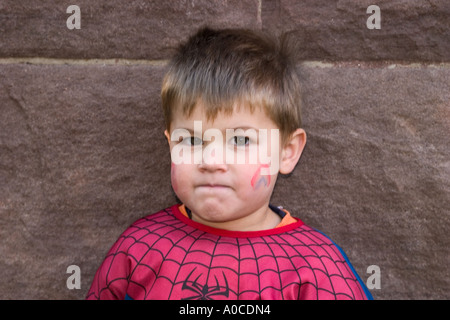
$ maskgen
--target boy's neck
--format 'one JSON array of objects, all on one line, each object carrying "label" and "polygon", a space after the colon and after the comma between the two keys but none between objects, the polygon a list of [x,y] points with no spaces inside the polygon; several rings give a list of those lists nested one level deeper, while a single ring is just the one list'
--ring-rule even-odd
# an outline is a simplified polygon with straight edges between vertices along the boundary
[{"label": "boy's neck", "polygon": [[281,217],[276,213],[267,205],[261,208],[253,213],[237,219],[229,221],[217,222],[204,220],[193,212],[190,213],[190,218],[194,221],[214,228],[227,230],[232,231],[256,231],[272,229],[276,227],[281,221]]}]

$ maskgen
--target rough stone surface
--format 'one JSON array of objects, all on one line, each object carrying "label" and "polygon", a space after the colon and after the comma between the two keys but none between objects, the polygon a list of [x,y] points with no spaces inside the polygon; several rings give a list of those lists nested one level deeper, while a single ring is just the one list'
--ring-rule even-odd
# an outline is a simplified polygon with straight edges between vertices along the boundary
[{"label": "rough stone surface", "polygon": [[[264,0],[262,4],[262,24],[264,29],[272,32],[279,31],[287,31],[293,33],[302,43],[302,58],[308,60],[380,60],[425,61],[450,61],[450,3],[445,0],[424,1],[388,0],[375,1],[371,0],[356,1],[352,0],[331,1],[327,0],[308,0],[304,1],[288,0]],[[368,14],[366,9],[371,5],[377,5],[380,9],[381,22],[380,29],[367,29],[367,21],[372,13]]]},{"label": "rough stone surface", "polygon": [[[90,281],[89,276],[95,271],[105,252],[116,239],[124,227],[143,214],[153,212],[174,200],[168,179],[170,155],[164,144],[163,123],[160,112],[159,87],[163,72],[163,67],[62,66],[2,65],[0,69],[0,207],[0,250],[2,258],[0,262],[0,298],[31,298],[36,299],[82,297]],[[66,287],[66,268],[74,263],[82,269],[82,290],[69,291]]]},{"label": "rough stone surface", "polygon": [[54,0],[45,0],[37,2],[19,0],[17,1],[7,1],[0,3],[0,57],[20,57],[95,58],[159,59],[166,59],[173,48],[193,30],[205,24],[218,27],[236,27],[259,28],[257,0],[242,1],[238,0],[220,1],[197,0],[181,1],[176,0],[160,1],[137,1],[104,0],[98,1],[81,0],[76,1],[81,13],[81,28],[70,30],[65,25],[72,13],[65,13],[71,3],[63,2],[56,4]]},{"label": "rough stone surface", "polygon": [[358,1],[352,0],[331,1],[327,0],[248,0],[210,1],[204,0],[172,1],[95,1],[81,0],[76,2],[81,12],[81,29],[69,30],[65,25],[71,14],[66,12],[69,3],[56,4],[51,0],[35,2],[20,0],[0,2],[0,57],[98,58],[157,59],[165,59],[176,44],[193,30],[202,25],[221,27],[243,27],[268,30],[272,32],[290,31],[304,43],[301,58],[311,60],[397,60],[420,61],[450,61],[450,3],[446,0],[421,1],[391,0],[376,1],[381,13],[381,29],[368,30],[366,23],[371,14],[367,14],[367,8],[375,2],[371,0]]},{"label": "rough stone surface", "polygon": [[308,223],[329,234],[346,252],[363,279],[368,279],[367,266],[378,265],[381,270],[381,290],[371,290],[376,299],[414,299],[449,298],[448,262],[450,241],[447,235],[450,225],[450,151],[448,147],[448,134],[450,127],[450,69],[436,67],[375,66],[353,64],[330,67],[302,67],[305,89],[304,126],[308,134],[307,148],[294,173],[286,179],[280,179],[274,197],[278,202],[291,209]]},{"label": "rough stone surface", "polygon": [[[0,299],[83,299],[94,273],[110,246],[130,223],[142,216],[173,204],[175,200],[169,181],[169,153],[164,138],[159,99],[159,86],[164,70],[163,66],[38,66],[25,64],[0,66],[0,202],[0,246],[1,262]],[[450,167],[447,135],[450,127],[450,69],[442,67],[380,66],[351,64],[328,67],[305,65],[300,67],[304,85],[304,126],[308,133],[308,146],[294,173],[278,180],[272,203],[284,206],[307,223],[329,234],[347,253],[361,277],[365,280],[368,265],[378,265],[381,270],[381,290],[371,290],[377,299],[411,299],[448,298],[449,277],[448,270],[449,243]],[[68,290],[66,268],[74,263],[82,270],[82,286],[80,290]]]},{"label": "rough stone surface", "polygon": [[[327,233],[344,249],[363,280],[368,279],[367,266],[376,265],[381,268],[381,290],[371,290],[376,299],[449,299],[450,157],[448,134],[450,127],[450,64],[439,62],[450,61],[450,6],[447,0],[414,1],[378,0],[382,18],[380,31],[366,29],[368,0],[310,1],[277,0],[179,1],[77,1],[82,13],[81,30],[68,30],[66,26],[68,3],[57,4],[49,0],[34,2],[19,0],[0,3],[0,299],[83,299],[94,274],[108,249],[127,226],[138,218],[173,204],[176,200],[170,185],[169,153],[164,136],[159,93],[165,65],[173,46],[201,25],[257,28],[272,32],[289,31],[303,43],[300,59],[316,61],[299,63],[304,89],[304,126],[308,135],[307,147],[295,171],[287,177],[279,177],[272,202],[285,207],[309,224]],[[81,268],[81,289],[68,290],[66,284],[70,264]]]}]

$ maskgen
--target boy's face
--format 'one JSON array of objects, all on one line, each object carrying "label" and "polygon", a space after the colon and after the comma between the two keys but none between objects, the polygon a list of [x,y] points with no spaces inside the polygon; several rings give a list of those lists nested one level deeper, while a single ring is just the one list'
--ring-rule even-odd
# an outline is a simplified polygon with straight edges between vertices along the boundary
[{"label": "boy's face", "polygon": [[253,113],[246,107],[236,108],[230,116],[220,112],[214,120],[208,121],[201,105],[198,105],[189,118],[178,111],[173,117],[170,128],[171,132],[165,132],[170,146],[172,160],[171,179],[173,188],[178,197],[192,212],[192,220],[214,227],[231,230],[257,230],[273,228],[279,218],[267,207],[276,181],[280,159],[284,154],[280,144],[278,128],[272,120],[268,118],[264,111],[257,108]]}]

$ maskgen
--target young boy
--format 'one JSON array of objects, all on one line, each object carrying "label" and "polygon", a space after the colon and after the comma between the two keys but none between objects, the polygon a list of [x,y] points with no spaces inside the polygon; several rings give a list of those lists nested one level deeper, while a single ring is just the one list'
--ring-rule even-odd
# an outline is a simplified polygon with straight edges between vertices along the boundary
[{"label": "young boy", "polygon": [[165,135],[169,143],[172,161],[171,180],[174,191],[182,204],[173,206],[136,221],[123,233],[112,247],[97,272],[87,297],[89,299],[235,299],[371,299],[370,294],[339,247],[322,233],[308,226],[284,209],[271,205],[270,200],[278,174],[288,174],[293,170],[301,155],[306,142],[306,134],[301,128],[300,105],[300,85],[288,41],[284,38],[274,39],[249,30],[214,30],[203,28],[181,45],[171,62],[162,87],[162,99],[166,128]]}]

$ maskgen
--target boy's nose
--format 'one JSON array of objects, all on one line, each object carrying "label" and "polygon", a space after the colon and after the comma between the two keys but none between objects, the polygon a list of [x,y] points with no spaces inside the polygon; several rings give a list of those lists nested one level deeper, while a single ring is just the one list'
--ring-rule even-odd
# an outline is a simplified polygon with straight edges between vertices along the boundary
[{"label": "boy's nose", "polygon": [[202,171],[207,171],[211,172],[218,171],[227,171],[228,167],[227,168],[226,164],[217,164],[215,163],[211,164],[207,164],[203,162],[204,163],[200,164],[198,168]]},{"label": "boy's nose", "polygon": [[222,143],[211,142],[203,149],[202,156],[202,161],[199,165],[199,169],[201,170],[214,171],[219,170],[226,171],[228,167],[225,158],[225,151]]}]

